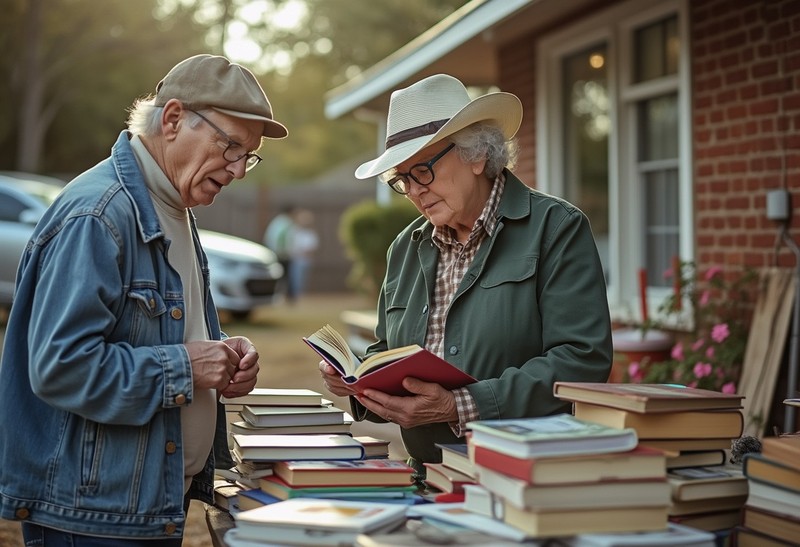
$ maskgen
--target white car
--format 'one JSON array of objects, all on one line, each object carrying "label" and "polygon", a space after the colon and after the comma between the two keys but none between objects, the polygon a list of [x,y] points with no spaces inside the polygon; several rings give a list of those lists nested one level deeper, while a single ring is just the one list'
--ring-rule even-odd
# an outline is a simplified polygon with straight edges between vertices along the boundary
[{"label": "white car", "polygon": [[[200,239],[209,261],[212,295],[218,309],[230,312],[234,318],[244,319],[257,307],[271,302],[282,294],[279,285],[284,274],[283,268],[272,251],[261,244],[230,235],[206,230],[199,230]],[[12,304],[16,273],[20,258],[38,220],[62,189],[65,182],[53,178],[18,172],[0,172],[0,307],[9,308]]]}]

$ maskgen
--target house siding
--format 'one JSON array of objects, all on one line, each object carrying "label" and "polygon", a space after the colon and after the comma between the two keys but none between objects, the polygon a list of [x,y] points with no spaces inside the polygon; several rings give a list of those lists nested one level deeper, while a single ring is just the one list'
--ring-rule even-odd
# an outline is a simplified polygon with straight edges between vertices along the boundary
[{"label": "house siding", "polygon": [[[761,2],[721,0],[692,0],[688,5],[691,52],[693,165],[696,261],[702,270],[713,265],[723,266],[732,273],[745,267],[794,266],[794,257],[784,244],[775,255],[778,226],[766,218],[766,195],[769,190],[785,188],[795,195],[800,187],[800,1],[774,0]],[[526,111],[519,134],[520,156],[516,171],[530,186],[535,186],[536,162],[536,42],[542,31],[525,36],[499,50],[499,86],[520,96]],[[793,215],[791,226],[792,234],[800,227],[800,219]],[[563,24],[572,24],[577,19],[570,19]],[[793,210],[800,201],[797,196]]]}]

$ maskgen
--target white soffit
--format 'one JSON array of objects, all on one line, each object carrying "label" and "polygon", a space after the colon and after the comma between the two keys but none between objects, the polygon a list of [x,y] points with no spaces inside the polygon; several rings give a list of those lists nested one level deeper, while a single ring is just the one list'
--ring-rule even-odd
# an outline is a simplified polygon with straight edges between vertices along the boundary
[{"label": "white soffit", "polygon": [[329,92],[325,105],[325,115],[330,119],[334,119],[350,112],[392,89],[397,88],[399,84],[433,64],[443,56],[489,29],[494,25],[513,14],[526,5],[536,3],[542,0],[474,0],[458,10],[393,54],[367,70],[358,77]]}]

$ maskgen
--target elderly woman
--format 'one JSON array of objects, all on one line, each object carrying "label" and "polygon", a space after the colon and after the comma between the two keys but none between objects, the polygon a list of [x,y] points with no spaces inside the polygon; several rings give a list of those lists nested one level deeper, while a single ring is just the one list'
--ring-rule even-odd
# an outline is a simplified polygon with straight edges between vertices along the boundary
[{"label": "elderly woman", "polygon": [[379,296],[377,338],[367,354],[417,342],[478,379],[476,383],[452,391],[408,376],[402,383],[413,396],[395,396],[369,389],[358,395],[345,385],[332,366],[319,363],[325,385],[334,395],[351,395],[355,419],[398,423],[412,465],[423,475],[425,462],[441,462],[441,452],[434,444],[463,442],[468,421],[539,416],[569,411],[569,404],[552,396],[555,381],[603,382],[608,378],[612,357],[610,323],[603,272],[588,220],[574,205],[528,188],[510,172],[516,151],[514,137],[523,116],[520,100],[510,93],[490,93],[471,101],[463,84],[449,75],[435,75],[392,93],[389,110],[385,153],[357,168],[356,177],[362,179],[378,175],[398,193],[410,199],[422,215],[399,234],[388,251],[387,273]]}]

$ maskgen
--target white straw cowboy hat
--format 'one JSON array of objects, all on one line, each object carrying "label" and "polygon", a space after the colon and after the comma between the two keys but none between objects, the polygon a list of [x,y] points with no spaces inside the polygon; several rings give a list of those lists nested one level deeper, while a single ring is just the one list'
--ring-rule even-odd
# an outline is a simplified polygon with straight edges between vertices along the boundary
[{"label": "white straw cowboy hat", "polygon": [[476,122],[483,121],[491,122],[499,127],[508,140],[516,134],[522,120],[522,106],[518,96],[503,92],[490,93],[471,100],[464,85],[456,78],[441,73],[424,79],[406,88],[394,91],[391,95],[387,123],[387,136],[384,154],[359,166],[354,174],[356,178],[363,179],[380,174],[402,163],[425,147],[439,141]]}]

